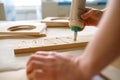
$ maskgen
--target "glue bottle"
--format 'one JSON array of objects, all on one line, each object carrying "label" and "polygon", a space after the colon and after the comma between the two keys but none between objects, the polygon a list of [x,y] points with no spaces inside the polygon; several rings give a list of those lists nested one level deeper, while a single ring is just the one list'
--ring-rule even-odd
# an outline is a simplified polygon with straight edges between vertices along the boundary
[{"label": "glue bottle", "polygon": [[84,27],[84,21],[80,18],[81,14],[83,14],[85,11],[85,6],[86,0],[72,0],[71,8],[70,13],[70,19],[69,26],[70,26],[72,31],[74,31],[74,41],[76,41],[77,36],[77,32],[82,30]]}]

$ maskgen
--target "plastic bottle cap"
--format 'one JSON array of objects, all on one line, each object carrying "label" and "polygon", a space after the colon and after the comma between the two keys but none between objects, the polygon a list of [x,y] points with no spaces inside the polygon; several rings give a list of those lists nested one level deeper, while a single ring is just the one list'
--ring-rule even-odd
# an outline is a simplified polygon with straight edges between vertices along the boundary
[{"label": "plastic bottle cap", "polygon": [[81,28],[76,26],[72,26],[71,29],[71,30],[76,32],[81,31]]}]

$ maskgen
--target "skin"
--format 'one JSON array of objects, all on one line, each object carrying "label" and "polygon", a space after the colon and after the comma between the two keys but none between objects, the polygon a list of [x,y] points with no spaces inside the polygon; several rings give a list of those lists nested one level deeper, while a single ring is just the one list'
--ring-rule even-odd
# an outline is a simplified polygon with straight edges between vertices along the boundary
[{"label": "skin", "polygon": [[83,73],[80,72],[83,72],[80,67],[79,60],[76,59],[78,58],[68,55],[66,55],[60,54],[56,52],[43,52],[40,51],[38,52],[34,55],[33,54],[28,62],[27,67],[27,72],[29,80],[80,80],[80,79],[84,80]]},{"label": "skin", "polygon": [[120,8],[120,0],[109,0],[109,4],[106,6],[108,7],[101,20],[98,25],[99,29],[97,32],[97,33],[93,40],[90,42],[85,50],[84,54],[81,56],[75,57],[67,55],[56,53],[58,52],[38,52],[30,57],[30,58],[27,64],[27,73],[28,79],[33,80],[91,80],[93,76],[97,74],[109,64],[115,59],[120,56],[120,52],[119,47],[120,49],[120,42],[119,44],[120,38],[120,24],[119,20],[120,12],[119,6]]},{"label": "skin", "polygon": [[81,17],[84,21],[85,26],[97,26],[103,14],[104,10],[99,10],[91,8],[90,9],[89,7],[85,9],[85,13],[82,15],[81,16]]}]

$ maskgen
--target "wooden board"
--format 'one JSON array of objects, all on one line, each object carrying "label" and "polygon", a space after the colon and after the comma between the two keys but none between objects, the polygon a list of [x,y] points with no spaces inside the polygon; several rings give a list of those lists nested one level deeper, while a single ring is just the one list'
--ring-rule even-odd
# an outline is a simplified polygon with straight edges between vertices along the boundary
[{"label": "wooden board", "polygon": [[99,75],[94,76],[92,80],[111,80],[105,76],[104,75],[100,73]]},{"label": "wooden board", "polygon": [[86,41],[86,37],[85,37],[79,36],[81,37],[78,37],[77,41],[73,41],[73,38],[71,37],[62,37],[48,38],[42,38],[34,40],[28,40],[30,41],[26,40],[27,41],[23,40],[22,40],[18,43],[17,43],[15,48],[14,49],[15,54],[17,54],[30,53],[35,52],[40,50],[44,51],[57,50],[62,49],[66,49],[80,47],[85,47],[87,45],[88,41],[87,39]]},{"label": "wooden board", "polygon": [[112,63],[112,67],[113,66],[117,68],[120,69],[120,57],[119,57]]},{"label": "wooden board", "polygon": [[69,22],[68,17],[48,17],[46,18],[41,21],[42,23],[46,23],[47,27],[69,27]]},{"label": "wooden board", "polygon": [[0,33],[0,39],[23,39],[28,38],[26,39],[31,38],[32,38],[45,37],[47,35],[44,33],[36,35],[23,35],[25,34],[21,35],[15,35],[17,34],[9,35],[1,35]]},{"label": "wooden board", "polygon": [[[11,22],[7,23],[1,23],[0,26],[0,38],[11,36],[10,37],[14,36],[13,37],[17,36],[15,37],[20,36],[31,36],[29,35],[34,36],[39,36],[43,35],[41,36],[45,35],[46,25],[47,24],[41,23],[36,23],[22,22]],[[8,30],[9,28],[15,26],[19,26],[20,25],[30,25],[35,26],[35,28],[28,30],[25,29],[13,31]]]}]

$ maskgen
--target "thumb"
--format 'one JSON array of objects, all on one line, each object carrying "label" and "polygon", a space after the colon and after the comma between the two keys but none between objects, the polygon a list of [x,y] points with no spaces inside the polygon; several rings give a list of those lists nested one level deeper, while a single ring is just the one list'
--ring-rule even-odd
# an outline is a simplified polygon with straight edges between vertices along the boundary
[{"label": "thumb", "polygon": [[85,20],[90,17],[91,17],[91,12],[93,11],[89,10],[91,11],[86,12],[83,14],[81,16],[82,19]]}]

